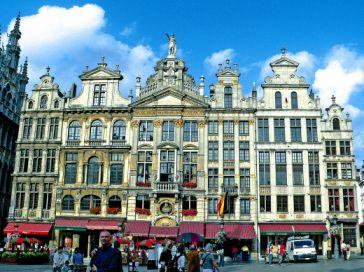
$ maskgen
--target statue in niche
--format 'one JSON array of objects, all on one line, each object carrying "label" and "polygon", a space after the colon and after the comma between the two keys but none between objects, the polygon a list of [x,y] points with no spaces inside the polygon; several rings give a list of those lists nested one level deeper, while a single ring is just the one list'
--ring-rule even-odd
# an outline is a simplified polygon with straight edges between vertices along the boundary
[{"label": "statue in niche", "polygon": [[172,34],[170,35],[166,33],[166,35],[169,41],[169,48],[168,57],[174,58],[175,56],[176,51],[177,49],[176,44],[176,40],[174,34]]}]

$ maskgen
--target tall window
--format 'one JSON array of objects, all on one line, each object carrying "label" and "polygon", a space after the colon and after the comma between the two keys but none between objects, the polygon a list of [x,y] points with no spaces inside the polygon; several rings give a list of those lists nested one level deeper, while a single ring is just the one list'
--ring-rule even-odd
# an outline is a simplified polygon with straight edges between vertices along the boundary
[{"label": "tall window", "polygon": [[94,92],[93,105],[96,106],[103,106],[105,105],[106,91],[106,85],[104,84],[96,84],[94,87]]},{"label": "tall window", "polygon": [[349,156],[351,155],[351,152],[350,141],[344,140],[342,141],[340,141],[340,155],[344,155]]},{"label": "tall window", "polygon": [[55,100],[54,103],[54,108],[57,108],[55,109],[59,108],[59,100]]},{"label": "tall window", "polygon": [[286,153],[284,152],[277,152],[275,153],[276,165],[276,185],[287,185],[287,180],[286,161]]},{"label": "tall window", "polygon": [[250,200],[248,199],[240,199],[240,214],[245,215],[249,215],[250,213]]},{"label": "tall window", "polygon": [[183,152],[183,181],[190,182],[197,182],[197,152],[191,152],[187,151],[189,152]]},{"label": "tall window", "polygon": [[217,214],[217,206],[219,199],[217,198],[211,198],[209,199],[208,200],[208,214],[213,215],[213,214]]},{"label": "tall window", "polygon": [[40,109],[46,109],[47,107],[47,100],[48,100],[46,95],[43,95],[41,98],[40,105]]},{"label": "tall window", "polygon": [[33,109],[33,101],[29,101],[28,105],[28,109]]},{"label": "tall window", "polygon": [[290,124],[291,138],[291,142],[300,142],[302,141],[301,132],[301,120],[299,119],[290,119]]},{"label": "tall window", "polygon": [[77,121],[72,121],[69,126],[68,133],[68,140],[80,140],[80,133],[81,127],[79,122]]},{"label": "tall window", "polygon": [[58,137],[58,133],[59,119],[58,117],[52,117],[50,118],[49,135],[49,139],[56,139]]},{"label": "tall window", "polygon": [[293,109],[297,109],[298,107],[297,93],[296,92],[292,92],[291,95],[291,108]]},{"label": "tall window", "polygon": [[160,181],[163,182],[173,182],[174,180],[174,172],[175,166],[174,168],[175,162],[175,151],[173,150],[161,150],[160,153]]},{"label": "tall window", "polygon": [[338,118],[334,118],[332,122],[333,122],[333,130],[340,130],[340,122]]},{"label": "tall window", "polygon": [[90,140],[101,140],[102,138],[102,127],[103,125],[101,121],[99,120],[96,120],[92,121],[90,129]]},{"label": "tall window", "polygon": [[277,212],[288,212],[288,196],[286,195],[277,195]]},{"label": "tall window", "polygon": [[327,179],[337,179],[338,177],[338,170],[337,163],[327,163]]},{"label": "tall window", "polygon": [[185,121],[184,123],[183,140],[186,141],[197,142],[198,140],[198,129],[197,122],[195,121]]},{"label": "tall window", "polygon": [[78,157],[77,153],[73,153],[67,152],[65,155],[65,178],[64,180],[65,184],[74,184],[76,183],[77,175],[77,163]]},{"label": "tall window", "polygon": [[259,152],[259,184],[262,185],[270,185],[270,157],[269,152],[265,151],[261,151],[263,152]]},{"label": "tall window", "polygon": [[209,141],[208,144],[208,161],[211,162],[217,162],[218,160],[218,141]]},{"label": "tall window", "polygon": [[260,212],[264,213],[267,212],[271,212],[271,196],[269,195],[264,195],[260,196]]},{"label": "tall window", "polygon": [[343,196],[344,210],[350,212],[355,211],[354,198],[354,190],[352,189],[343,189]]},{"label": "tall window", "polygon": [[23,135],[23,139],[30,139],[32,131],[32,126],[33,118],[24,118]]},{"label": "tall window", "polygon": [[330,141],[325,141],[326,153],[326,155],[331,156],[335,156],[336,154],[336,141],[334,140]]},{"label": "tall window", "polygon": [[101,177],[101,166],[100,162],[98,158],[94,156],[89,159],[87,167],[87,184],[98,184]]},{"label": "tall window", "polygon": [[101,208],[101,201],[100,197],[99,197],[95,195],[87,195],[82,198],[81,199],[81,210],[86,211],[84,210],[89,210],[93,208]]},{"label": "tall window", "polygon": [[228,135],[234,135],[234,121],[223,121],[223,134]]},{"label": "tall window", "polygon": [[246,168],[241,168],[240,171],[240,188],[241,192],[246,192],[246,193],[250,192],[250,169]]},{"label": "tall window", "polygon": [[182,199],[182,209],[185,210],[190,210],[192,209],[197,210],[197,200],[195,196],[184,196]]},{"label": "tall window", "polygon": [[317,123],[316,119],[306,119],[306,123],[307,137],[307,142],[316,142],[318,141],[317,128]]},{"label": "tall window", "polygon": [[232,88],[230,87],[225,87],[224,90],[224,107],[227,109],[231,109],[232,107]]},{"label": "tall window", "polygon": [[125,122],[121,120],[119,120],[115,122],[113,128],[112,140],[114,140],[125,141],[126,137],[126,129]]},{"label": "tall window", "polygon": [[45,130],[46,118],[37,118],[36,135],[35,139],[43,139],[44,137]]},{"label": "tall window", "polygon": [[118,153],[114,152],[110,154],[110,185],[119,185],[122,183],[123,175],[123,155],[122,153]]},{"label": "tall window", "polygon": [[224,162],[229,161],[234,161],[235,157],[234,156],[234,142],[232,141],[224,141],[223,146],[223,158]]},{"label": "tall window", "polygon": [[20,209],[24,208],[25,192],[25,183],[17,183],[16,186],[16,194],[15,205],[15,209]]},{"label": "tall window", "polygon": [[42,206],[43,210],[49,210],[51,209],[52,199],[52,184],[50,183],[44,183],[43,188],[43,204]]},{"label": "tall window", "polygon": [[146,209],[149,210],[150,208],[150,200],[148,195],[137,195],[136,200],[136,208],[142,209]]},{"label": "tall window", "polygon": [[29,158],[29,149],[21,149],[20,152],[19,168],[19,172],[28,172]]},{"label": "tall window", "polygon": [[239,135],[249,135],[249,122],[247,121],[239,121]]},{"label": "tall window", "polygon": [[285,126],[283,117],[278,119],[274,119],[274,132],[275,142],[285,142]]},{"label": "tall window", "polygon": [[239,161],[248,161],[250,160],[249,151],[249,142],[247,141],[240,141],[239,144]]},{"label": "tall window", "polygon": [[153,141],[153,122],[151,121],[141,121],[139,127],[139,141]]},{"label": "tall window", "polygon": [[305,212],[305,205],[304,201],[305,203],[304,195],[294,195],[294,212]]},{"label": "tall window", "polygon": [[335,188],[337,189],[328,189],[329,203],[329,211],[340,211],[340,198],[339,189]]},{"label": "tall window", "polygon": [[268,118],[259,118],[258,121],[258,141],[261,142],[269,142],[269,127]]},{"label": "tall window", "polygon": [[341,165],[341,169],[342,179],[352,179],[352,165],[349,161],[348,163],[342,162]]},{"label": "tall window", "polygon": [[73,211],[74,209],[74,200],[73,196],[69,195],[67,195],[63,197],[62,202],[62,210],[67,211]]},{"label": "tall window", "polygon": [[312,195],[310,196],[311,212],[321,212],[321,195]]},{"label": "tall window", "polygon": [[218,188],[218,168],[209,168],[208,171],[208,189],[212,189],[217,190]]},{"label": "tall window", "polygon": [[308,154],[309,173],[309,179],[310,185],[319,185],[320,183],[319,161],[319,155],[318,151],[309,151]]},{"label": "tall window", "polygon": [[174,141],[174,122],[172,121],[164,121],[162,125],[162,141]]},{"label": "tall window", "polygon": [[108,203],[108,207],[111,208],[117,208],[121,209],[121,203],[122,205],[120,197],[116,195],[114,195],[110,197]]},{"label": "tall window", "polygon": [[34,149],[33,154],[33,166],[32,171],[37,173],[41,172],[42,164],[42,149]]},{"label": "tall window", "polygon": [[227,187],[233,186],[235,185],[234,170],[235,169],[224,169],[223,172],[224,176],[223,178],[223,182],[224,186],[229,186]]},{"label": "tall window", "polygon": [[139,151],[138,154],[137,173],[137,182],[145,182],[149,183],[151,182],[152,168],[152,151]]},{"label": "tall window", "polygon": [[354,224],[344,224],[343,229],[343,241],[349,241],[350,246],[355,247],[357,246],[356,229],[356,225]]},{"label": "tall window", "polygon": [[292,152],[292,163],[293,181],[293,185],[303,185],[303,161],[302,152]]},{"label": "tall window", "polygon": [[55,170],[56,151],[56,149],[49,149],[47,150],[46,167],[46,173],[53,173]]},{"label": "tall window", "polygon": [[275,95],[275,108],[277,109],[281,109],[282,107],[282,99],[281,94],[280,92],[276,92]]},{"label": "tall window", "polygon": [[38,185],[40,185],[36,183],[32,183],[30,184],[29,193],[29,209],[37,209],[38,205]]},{"label": "tall window", "polygon": [[218,121],[216,120],[212,121],[208,121],[208,134],[211,135],[217,135],[218,133]]}]

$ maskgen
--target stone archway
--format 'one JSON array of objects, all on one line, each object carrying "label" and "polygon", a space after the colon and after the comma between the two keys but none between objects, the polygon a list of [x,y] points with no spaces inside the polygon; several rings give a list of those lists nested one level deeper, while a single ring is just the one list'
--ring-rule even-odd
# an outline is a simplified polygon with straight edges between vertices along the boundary
[{"label": "stone archway", "polygon": [[169,217],[162,217],[158,219],[155,222],[155,226],[169,226],[167,227],[177,226],[177,222],[173,219]]}]

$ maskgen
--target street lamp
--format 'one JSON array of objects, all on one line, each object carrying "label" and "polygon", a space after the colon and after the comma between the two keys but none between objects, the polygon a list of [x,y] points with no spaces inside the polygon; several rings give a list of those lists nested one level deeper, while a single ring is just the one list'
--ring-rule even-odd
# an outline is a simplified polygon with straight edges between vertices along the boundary
[{"label": "street lamp", "polygon": [[338,259],[339,257],[339,252],[338,243],[339,239],[338,238],[340,235],[340,230],[338,224],[338,219],[336,215],[335,215],[330,219],[329,217],[328,219],[330,223],[330,227],[329,232],[330,230],[330,235],[333,239],[334,243],[334,253],[335,259]]}]

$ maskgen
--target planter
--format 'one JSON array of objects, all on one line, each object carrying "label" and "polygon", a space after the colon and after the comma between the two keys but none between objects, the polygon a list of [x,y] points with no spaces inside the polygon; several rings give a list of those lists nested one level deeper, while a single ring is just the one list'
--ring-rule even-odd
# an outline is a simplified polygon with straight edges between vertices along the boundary
[{"label": "planter", "polygon": [[150,209],[146,209],[136,208],[135,211],[136,213],[146,215],[150,215],[151,214]]},{"label": "planter", "polygon": [[15,257],[13,258],[1,258],[0,261],[2,263],[16,263],[17,261]]},{"label": "planter", "polygon": [[120,208],[107,208],[107,213],[110,214],[118,214],[120,212]]},{"label": "planter", "polygon": [[195,216],[197,215],[197,211],[196,209],[193,209],[189,210],[182,210],[182,215],[187,216]]},{"label": "planter", "polygon": [[90,213],[95,214],[99,214],[101,211],[101,207],[93,207],[95,208],[90,208]]},{"label": "planter", "polygon": [[195,181],[191,181],[189,182],[185,181],[182,183],[182,187],[187,188],[195,188],[197,187],[197,183]]},{"label": "planter", "polygon": [[141,187],[149,187],[147,188],[151,187],[151,183],[149,182],[136,182],[136,186]]}]

